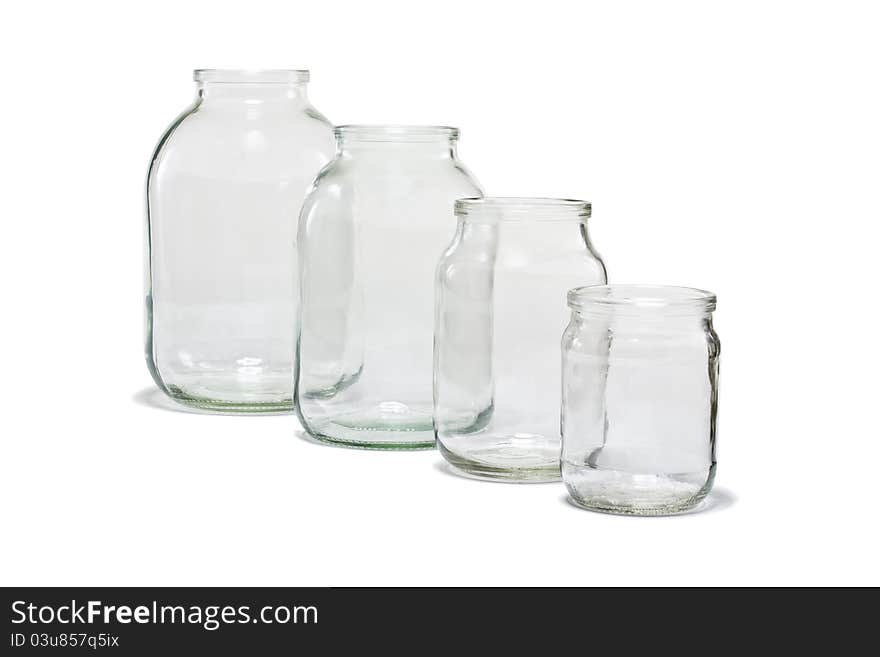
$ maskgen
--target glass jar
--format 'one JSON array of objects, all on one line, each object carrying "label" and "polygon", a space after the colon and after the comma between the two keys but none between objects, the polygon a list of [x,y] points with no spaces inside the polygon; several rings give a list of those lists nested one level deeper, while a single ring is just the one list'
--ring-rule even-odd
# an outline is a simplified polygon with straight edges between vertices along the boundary
[{"label": "glass jar", "polygon": [[567,294],[572,317],[563,337],[563,478],[574,503],[592,510],[641,515],[663,515],[693,508],[709,493],[715,476],[715,445],[720,343],[711,323],[716,297],[702,290],[676,287],[620,285],[577,288]]},{"label": "glass jar", "polygon": [[457,232],[437,267],[435,345],[435,422],[439,449],[450,464],[475,477],[521,481],[559,480],[560,474],[560,381],[559,336],[567,321],[564,293],[574,284],[606,282],[606,269],[588,237],[587,221],[591,213],[590,203],[574,200],[511,198],[462,199],[456,203]]},{"label": "glass jar", "polygon": [[159,141],[150,166],[147,186],[146,361],[157,385],[172,398],[189,406],[232,412],[290,411],[293,403],[293,367],[296,296],[295,236],[299,210],[310,183],[333,154],[332,126],[310,104],[306,94],[308,71],[286,70],[256,71],[196,70],[197,95],[195,103],[174,121]]},{"label": "glass jar", "polygon": [[336,159],[322,171],[304,204],[300,220],[301,315],[298,344],[297,410],[304,428],[318,440],[350,446],[389,449],[433,448],[432,395],[433,278],[435,262],[455,230],[451,214],[455,198],[482,194],[479,185],[456,157],[457,128],[428,126],[351,126],[336,127],[338,146]]}]

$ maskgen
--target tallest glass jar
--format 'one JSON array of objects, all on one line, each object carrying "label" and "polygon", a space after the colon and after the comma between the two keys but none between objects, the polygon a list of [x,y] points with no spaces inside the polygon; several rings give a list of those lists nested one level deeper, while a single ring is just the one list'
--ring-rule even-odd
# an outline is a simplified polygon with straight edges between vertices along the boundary
[{"label": "tallest glass jar", "polygon": [[196,70],[194,76],[198,90],[195,103],[174,121],[159,141],[149,170],[147,197],[146,356],[149,369],[160,388],[178,402],[197,407],[238,413],[292,410],[296,285],[295,237],[299,212],[305,193],[318,171],[331,159],[334,145],[331,125],[310,104],[305,90],[310,73],[298,70],[245,71],[225,70]]},{"label": "tallest glass jar", "polygon": [[437,126],[360,126],[337,127],[338,149],[336,159],[321,172],[304,204],[300,221],[299,247],[301,296],[296,407],[304,428],[319,440],[351,446],[391,449],[425,448],[434,446],[432,411],[433,282],[435,262],[455,232],[452,210],[457,197],[481,195],[480,187],[456,157],[457,129]]}]

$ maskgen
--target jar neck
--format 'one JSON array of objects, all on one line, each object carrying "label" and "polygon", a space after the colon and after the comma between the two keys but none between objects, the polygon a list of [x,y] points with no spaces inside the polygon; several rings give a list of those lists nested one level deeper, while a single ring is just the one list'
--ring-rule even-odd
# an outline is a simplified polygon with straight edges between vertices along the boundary
[{"label": "jar neck", "polygon": [[704,290],[671,286],[629,285],[614,285],[590,286],[569,290],[568,303],[575,321],[619,328],[674,330],[699,326],[711,326],[712,316],[716,303],[715,295]]},{"label": "jar neck", "polygon": [[234,105],[239,104],[251,106],[257,106],[265,104],[279,104],[302,105],[309,103],[305,83],[245,83],[213,82],[197,82],[197,99],[202,104],[209,103],[218,105],[226,103]]},{"label": "jar neck", "polygon": [[533,225],[542,224],[549,227],[555,224],[569,225],[574,224],[584,225],[591,214],[591,204],[586,201],[567,199],[498,197],[484,197],[482,198],[459,199],[455,204],[455,213],[460,219],[469,224],[521,225]]},{"label": "jar neck", "polygon": [[458,234],[462,243],[476,248],[497,250],[508,257],[525,261],[552,263],[567,254],[575,253],[584,254],[584,247],[598,259],[588,235],[587,222],[590,212],[590,204],[584,201],[553,199],[484,197],[456,200],[455,213],[458,220]]},{"label": "jar neck", "polygon": [[712,328],[712,316],[710,312],[683,314],[620,312],[615,312],[593,308],[579,309],[572,308],[572,320],[579,325],[590,327],[610,328],[617,331],[638,332],[673,332],[698,330]]},{"label": "jar neck", "polygon": [[337,154],[343,158],[406,159],[424,160],[429,159],[452,159],[457,156],[456,145],[451,142],[440,144],[419,144],[403,142],[389,142],[379,143],[348,141],[341,141],[337,140]]},{"label": "jar neck", "polygon": [[457,231],[463,241],[476,244],[490,242],[507,249],[514,247],[521,249],[523,253],[537,254],[543,251],[547,253],[548,258],[573,249],[581,250],[584,244],[590,244],[586,220],[576,218],[571,220],[547,222],[536,220],[518,220],[514,221],[492,220],[459,215]]},{"label": "jar neck", "polygon": [[458,129],[442,126],[351,125],[345,125],[336,127],[337,150],[340,157],[347,158],[373,158],[392,161],[403,159],[423,160],[428,159],[455,159]]}]

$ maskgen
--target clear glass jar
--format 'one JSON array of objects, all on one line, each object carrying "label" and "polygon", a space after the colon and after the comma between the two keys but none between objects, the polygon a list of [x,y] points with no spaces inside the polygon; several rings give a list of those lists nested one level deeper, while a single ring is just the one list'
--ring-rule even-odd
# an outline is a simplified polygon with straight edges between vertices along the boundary
[{"label": "clear glass jar", "polygon": [[606,269],[588,237],[587,222],[592,210],[588,202],[571,200],[512,198],[460,199],[454,208],[459,222],[454,239],[438,264],[436,289],[437,301],[435,333],[435,416],[438,445],[449,464],[476,477],[520,481],[558,480],[560,476],[560,381],[559,336],[568,319],[564,293],[574,285],[606,282]]},{"label": "clear glass jar", "polygon": [[660,515],[684,511],[697,505],[709,493],[716,473],[715,446],[720,343],[711,323],[716,301],[714,294],[696,289],[660,286],[619,285],[573,288],[567,295],[572,317],[563,337],[563,478],[574,503],[598,511],[643,515]]},{"label": "clear glass jar", "polygon": [[435,262],[455,231],[451,210],[457,197],[481,195],[479,184],[456,158],[457,128],[428,126],[350,126],[336,127],[338,146],[336,159],[322,171],[305,202],[300,220],[301,316],[298,344],[297,410],[304,428],[319,440],[351,446],[388,449],[433,448],[432,395],[433,278]]},{"label": "clear glass jar", "polygon": [[310,104],[306,94],[308,71],[286,70],[258,71],[196,70],[197,95],[195,103],[176,119],[163,135],[152,158],[147,185],[146,362],[158,386],[172,398],[189,406],[233,412],[270,412],[292,410],[296,275],[295,242],[297,221],[304,195],[319,170],[331,159],[334,146],[331,125]]}]

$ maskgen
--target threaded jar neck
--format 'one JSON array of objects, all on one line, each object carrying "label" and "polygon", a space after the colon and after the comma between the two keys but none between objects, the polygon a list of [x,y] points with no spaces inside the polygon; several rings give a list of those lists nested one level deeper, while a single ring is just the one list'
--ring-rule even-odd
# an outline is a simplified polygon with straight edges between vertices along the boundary
[{"label": "threaded jar neck", "polygon": [[544,198],[498,197],[486,197],[484,198],[467,198],[457,200],[454,207],[456,216],[469,221],[482,222],[513,221],[572,221],[585,222],[591,215],[591,204],[583,200]]},{"label": "threaded jar neck", "polygon": [[574,288],[567,293],[568,306],[576,313],[645,318],[662,317],[702,317],[710,315],[716,308],[716,296],[712,293],[701,289],[673,286],[625,284],[621,285],[603,285]]},{"label": "threaded jar neck", "polygon": [[448,148],[457,142],[459,135],[459,130],[453,127],[443,126],[417,125],[341,125],[334,128],[335,136],[340,147],[346,147],[360,145],[407,144],[428,146],[433,145]]},{"label": "threaded jar neck", "polygon": [[307,84],[310,78],[309,70],[282,69],[254,70],[222,69],[198,69],[193,72],[193,79],[199,84],[279,84],[284,85]]},{"label": "threaded jar neck", "polygon": [[290,103],[307,103],[307,83],[309,79],[309,72],[305,70],[242,70],[220,69],[201,69],[194,71],[193,77],[197,84],[198,96],[202,101],[218,101],[229,107],[239,104],[246,104],[253,110],[255,105],[280,106]]}]

